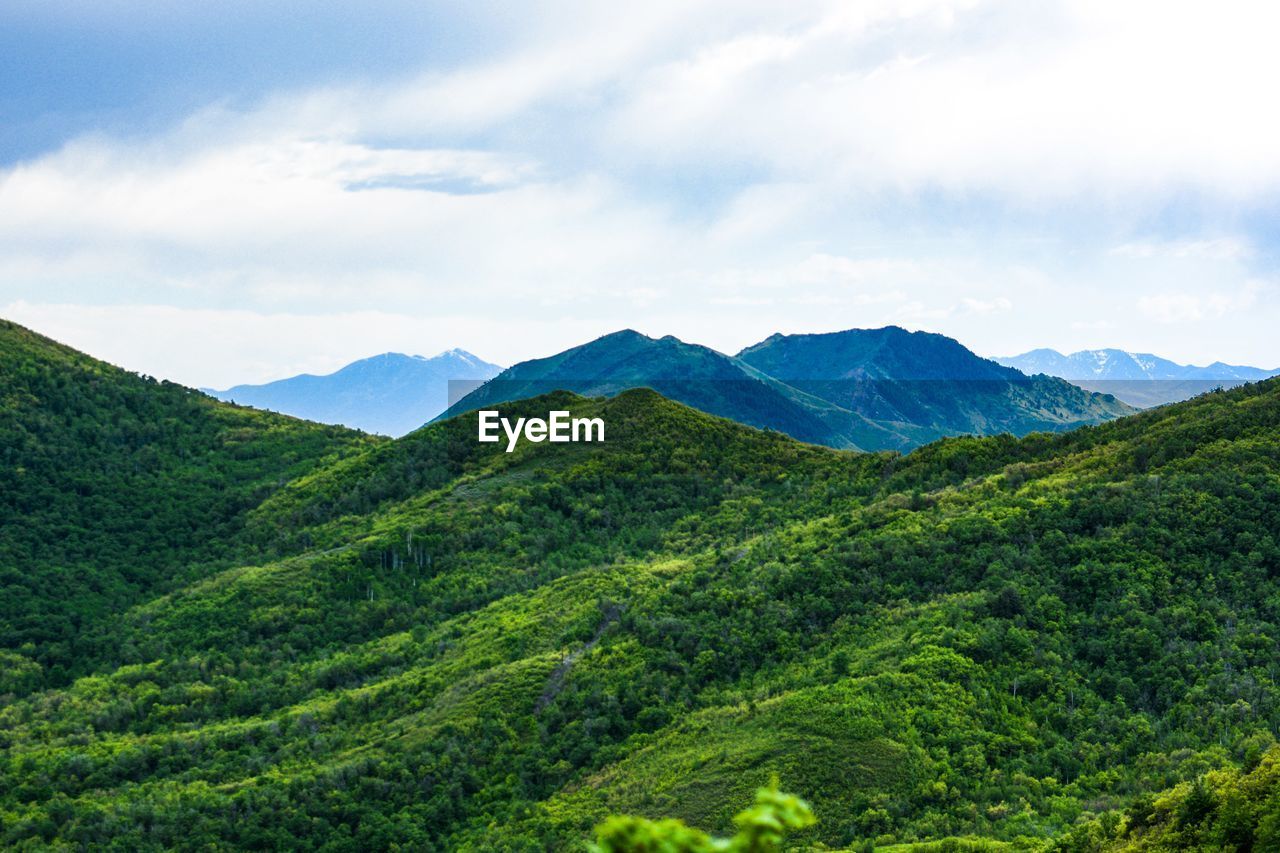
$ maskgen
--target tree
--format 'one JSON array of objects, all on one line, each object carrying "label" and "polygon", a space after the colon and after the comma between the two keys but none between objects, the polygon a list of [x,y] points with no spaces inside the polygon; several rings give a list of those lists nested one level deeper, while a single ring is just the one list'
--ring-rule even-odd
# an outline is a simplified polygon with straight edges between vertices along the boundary
[{"label": "tree", "polygon": [[779,791],[775,781],[771,786],[757,790],[756,803],[736,816],[737,833],[730,839],[715,838],[699,830],[688,827],[682,821],[671,819],[657,821],[627,816],[615,816],[604,821],[596,830],[597,842],[591,849],[597,853],[720,853],[771,853],[780,849],[787,832],[803,829],[814,824],[815,819],[809,805],[802,799]]}]

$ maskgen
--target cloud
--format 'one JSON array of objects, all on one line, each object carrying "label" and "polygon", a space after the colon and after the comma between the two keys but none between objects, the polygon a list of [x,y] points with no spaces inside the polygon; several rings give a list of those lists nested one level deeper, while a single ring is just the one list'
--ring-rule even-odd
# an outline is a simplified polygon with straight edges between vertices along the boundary
[{"label": "cloud", "polygon": [[1280,60],[1268,36],[1280,21],[1280,11],[1252,3],[1195,4],[1078,2],[1039,7],[1033,16],[1024,4],[1008,2],[861,3],[853,15],[836,6],[797,4],[786,36],[741,35],[634,75],[616,112],[610,140],[637,155],[698,161],[727,158],[765,166],[792,180],[819,177],[853,186],[997,193],[1019,199],[1131,193],[1156,194],[1193,188],[1236,196],[1256,196],[1280,185],[1280,164],[1269,154],[1280,140],[1280,118],[1258,107],[1269,100],[1267,81],[1280,75]]},{"label": "cloud", "polygon": [[14,168],[0,178],[0,272],[6,280],[53,287],[129,281],[127,288],[148,303],[201,297],[220,302],[296,308],[348,308],[361,302],[454,310],[472,306],[481,291],[492,300],[553,302],[574,297],[587,282],[611,278],[617,269],[640,266],[646,252],[660,243],[669,255],[678,248],[680,237],[652,211],[619,195],[617,188],[590,176],[545,181],[527,160],[500,153],[446,149],[382,149],[338,139],[308,139],[300,133],[280,133],[243,140],[231,134],[193,145],[182,131],[141,151],[107,141],[80,141],[49,157]]},{"label": "cloud", "polygon": [[938,322],[960,318],[983,318],[1011,311],[1014,306],[1011,300],[1003,296],[996,296],[989,299],[962,297],[956,302],[945,304],[931,303],[920,300],[912,300],[899,305],[895,310],[895,318],[902,322],[915,322],[924,324],[931,329],[940,329]]},{"label": "cloud", "polygon": [[[1203,320],[1207,309],[1206,300],[1198,296],[1187,294],[1167,294],[1154,296],[1142,297],[1138,302],[1138,309],[1147,317],[1161,323],[1182,323]],[[1221,314],[1225,307],[1221,300],[1213,300],[1213,306],[1217,314]]]},{"label": "cloud", "polygon": [[900,301],[904,298],[899,291],[881,289],[887,284],[922,279],[925,275],[925,265],[915,260],[890,257],[868,257],[854,258],[819,252],[781,265],[742,267],[721,270],[711,280],[711,286],[720,290],[763,289],[809,290],[818,289],[836,292],[865,304]]},{"label": "cloud", "polygon": [[1247,240],[1237,237],[1221,237],[1210,239],[1153,242],[1145,241],[1124,243],[1113,248],[1109,253],[1118,257],[1143,260],[1154,258],[1188,259],[1218,261],[1232,261],[1249,259],[1255,255],[1254,247]]},{"label": "cloud", "polygon": [[83,305],[16,301],[0,307],[2,315],[112,363],[198,387],[226,388],[236,384],[264,382],[301,373],[328,373],[356,359],[389,351],[431,355],[441,351],[443,343],[465,349],[487,360],[508,364],[534,353],[545,356],[563,348],[563,336],[585,340],[615,330],[595,322],[568,320],[545,324],[511,319],[440,314],[419,315],[371,309],[321,314],[223,309],[188,309],[163,304]]},{"label": "cloud", "polygon": [[1210,292],[1202,294],[1178,293],[1156,294],[1138,299],[1138,309],[1146,317],[1162,324],[1178,324],[1222,318],[1254,308],[1264,294],[1274,294],[1277,286],[1257,280],[1250,280],[1234,292]]},{"label": "cloud", "polygon": [[[412,329],[430,329],[428,350],[461,345],[500,361],[545,354],[588,334],[629,326],[684,336],[730,350],[773,331],[818,330],[893,322],[924,325],[1000,351],[1030,345],[1092,346],[1098,318],[1126,316],[1126,332],[1185,360],[1261,352],[1271,337],[1214,326],[1232,315],[1260,327],[1275,319],[1275,302],[1258,290],[1244,317],[1240,295],[1276,250],[1242,222],[1241,210],[1269,222],[1280,185],[1280,117],[1267,108],[1280,57],[1269,42],[1280,12],[1257,3],[1068,2],[1032,5],[1012,0],[818,0],[685,3],[659,0],[639,5],[553,4],[517,26],[494,20],[502,47],[358,79],[194,106],[185,119],[162,131],[84,136],[0,172],[0,300],[153,373],[172,364],[184,379],[222,370],[223,340],[261,355],[227,361],[252,379],[402,345]],[[204,320],[224,332],[187,338],[190,364],[112,338],[134,308],[158,323],[195,332]],[[270,336],[275,323],[303,356],[229,330],[243,311],[245,328]],[[1194,320],[1202,324],[1196,348],[1168,330]],[[325,319],[327,315],[361,331],[355,348]],[[488,327],[495,345],[458,337]]]},{"label": "cloud", "polygon": [[987,300],[964,297],[960,303],[962,309],[971,313],[985,315],[1007,312],[1013,309],[1013,302],[1005,297],[1002,296]]}]

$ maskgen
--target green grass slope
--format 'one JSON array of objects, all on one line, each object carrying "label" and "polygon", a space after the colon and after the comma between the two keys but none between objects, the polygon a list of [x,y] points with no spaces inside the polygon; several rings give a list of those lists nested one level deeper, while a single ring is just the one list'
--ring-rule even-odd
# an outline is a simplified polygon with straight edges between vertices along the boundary
[{"label": "green grass slope", "polygon": [[222,571],[133,606],[115,621],[116,663],[61,689],[7,697],[0,706],[0,843],[15,847],[400,849],[579,849],[598,820],[612,812],[678,818],[718,835],[769,778],[812,803],[819,823],[795,836],[796,844],[853,847],[976,839],[1042,849],[1115,828],[1116,814],[1206,774],[1250,767],[1274,743],[1280,712],[1274,669],[1280,618],[1280,383],[1269,381],[1066,434],[947,439],[907,455],[834,452],[702,414],[643,390],[598,400],[559,395],[511,404],[512,415],[566,408],[607,421],[604,444],[521,444],[514,454],[476,443],[474,414],[445,421],[292,479],[248,514],[244,536],[268,558]]},{"label": "green grass slope", "polygon": [[128,606],[215,568],[246,559],[247,552],[237,545],[246,513],[284,482],[367,442],[360,434],[231,406],[186,388],[129,373],[93,359],[11,323],[0,321],[0,657],[0,693],[63,680],[114,647],[113,639],[96,635],[96,628]]}]

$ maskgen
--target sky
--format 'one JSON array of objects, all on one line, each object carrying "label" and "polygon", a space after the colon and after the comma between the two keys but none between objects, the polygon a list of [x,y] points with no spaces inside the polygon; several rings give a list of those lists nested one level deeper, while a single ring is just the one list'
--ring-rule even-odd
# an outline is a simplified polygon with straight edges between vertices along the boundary
[{"label": "sky", "polygon": [[296,2],[197,4],[172,0],[9,0],[0,7],[0,315],[132,370],[208,388],[336,369],[356,358],[391,350],[428,355],[457,346],[502,365],[550,354],[623,327],[733,351],[774,334],[895,325],[949,334],[984,356],[1113,346],[1201,364],[1216,360],[1280,368],[1280,113],[1274,109],[1280,5],[1254,2],[949,0],[593,3]]}]

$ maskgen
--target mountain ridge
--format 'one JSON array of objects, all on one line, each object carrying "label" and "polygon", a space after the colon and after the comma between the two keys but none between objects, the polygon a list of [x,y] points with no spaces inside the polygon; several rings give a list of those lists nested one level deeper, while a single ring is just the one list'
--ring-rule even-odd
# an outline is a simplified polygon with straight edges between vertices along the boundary
[{"label": "mountain ridge", "polygon": [[1000,379],[1011,380],[1028,378],[1019,372],[978,356],[954,339],[937,333],[907,330],[898,326],[891,325],[873,329],[852,329],[834,332],[793,334],[775,333],[762,341],[744,348],[735,356],[752,363],[784,344],[791,344],[791,357],[797,356],[796,350],[817,347],[828,360],[818,371],[824,375],[814,375],[813,365],[786,364],[773,360],[765,360],[780,378],[883,378],[901,380],[946,379]]},{"label": "mountain ridge", "polygon": [[1039,348],[1019,355],[994,359],[999,363],[1028,372],[1042,373],[1062,378],[1088,390],[1112,394],[1135,406],[1148,407],[1184,400],[1219,387],[1235,387],[1245,382],[1258,381],[1280,374],[1280,367],[1273,370],[1215,362],[1205,366],[1185,365],[1148,353],[1140,353],[1112,348],[1079,351],[1066,355],[1049,348]]},{"label": "mountain ridge", "polygon": [[928,431],[923,434],[933,438],[951,434],[1025,433],[1036,430],[1057,429],[1100,421],[1132,412],[1129,408],[1110,397],[1083,392],[1063,380],[1027,375],[978,356],[953,339],[933,333],[908,331],[894,325],[881,328],[806,335],[776,335],[739,353],[741,358],[801,390],[882,423],[908,423]]},{"label": "mountain ridge", "polygon": [[389,352],[358,360],[327,374],[301,374],[257,385],[240,385],[211,393],[219,398],[323,423],[339,424],[367,432],[397,437],[418,428],[435,417],[449,405],[449,381],[481,381],[492,377],[501,369],[462,349],[452,348],[430,357]]},{"label": "mountain ridge", "polygon": [[1186,365],[1149,353],[1142,353],[1113,348],[1076,351],[1068,355],[1049,348],[1039,348],[1014,356],[993,358],[997,363],[1025,371],[1040,372],[1070,380],[1074,379],[1223,380],[1243,380],[1254,381],[1280,375],[1280,368],[1270,370],[1249,366],[1227,364],[1218,360],[1206,366]]},{"label": "mountain ridge", "polygon": [[[652,387],[677,401],[757,427],[777,429],[801,440],[850,449],[909,449],[945,435],[1062,428],[1105,420],[1133,411],[1117,401],[1084,392],[1060,380],[1034,378],[978,357],[949,337],[890,327],[802,336],[774,335],[732,356],[670,336],[652,339],[628,328],[547,357],[516,364],[450,407],[440,418],[560,388],[585,395],[610,394],[629,387]],[[835,374],[796,373],[787,357],[776,357],[785,348],[788,352],[814,344],[836,348],[823,354],[824,369],[836,361],[844,365]],[[940,402],[949,395],[960,401],[949,407]]]},{"label": "mountain ridge", "polygon": [[890,432],[861,418],[853,418],[833,405],[799,391],[738,360],[705,346],[687,343],[670,334],[656,339],[626,328],[547,357],[522,362],[507,369],[450,407],[438,417],[439,421],[467,411],[558,390],[568,390],[584,396],[609,396],[631,388],[648,387],[709,413],[729,417],[748,426],[777,429],[801,440],[850,448],[865,447],[854,439],[877,434],[880,441],[893,442]]}]

